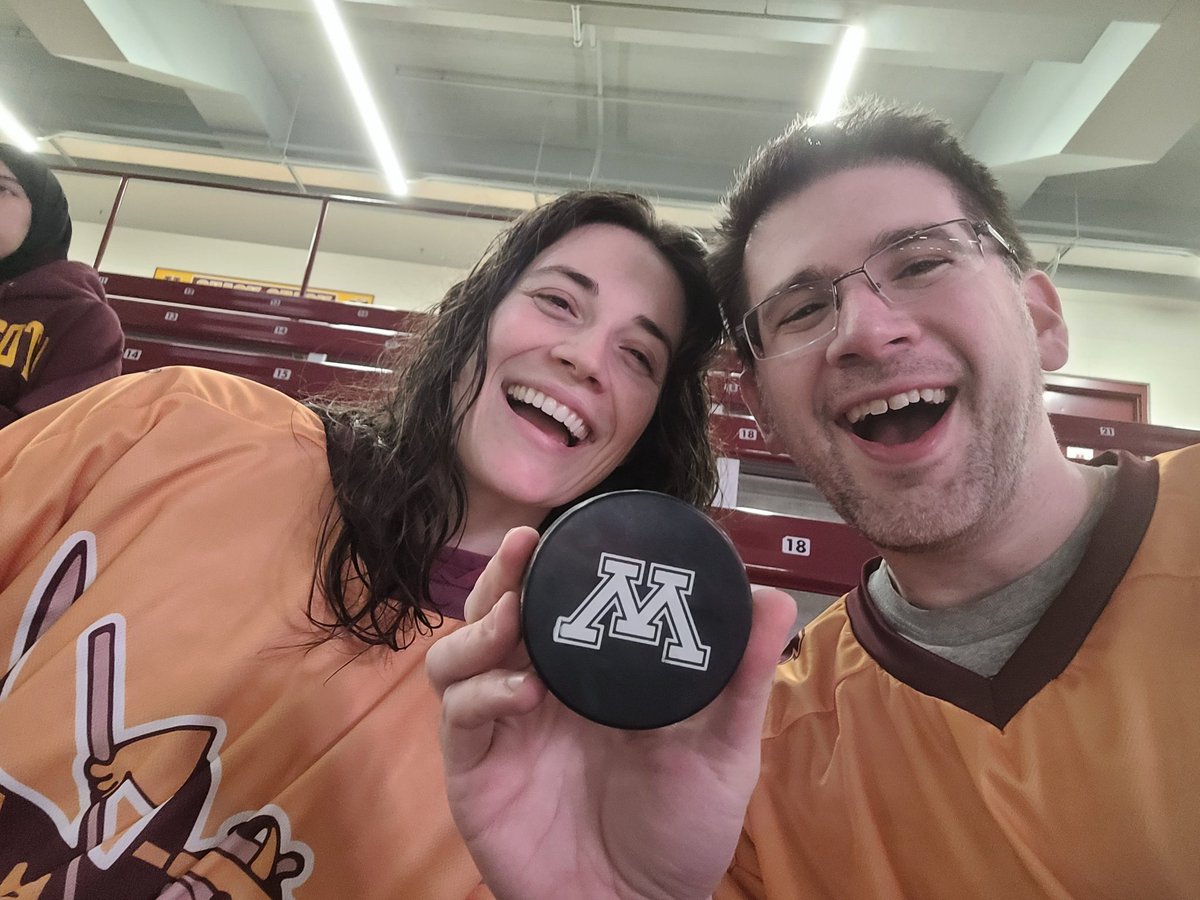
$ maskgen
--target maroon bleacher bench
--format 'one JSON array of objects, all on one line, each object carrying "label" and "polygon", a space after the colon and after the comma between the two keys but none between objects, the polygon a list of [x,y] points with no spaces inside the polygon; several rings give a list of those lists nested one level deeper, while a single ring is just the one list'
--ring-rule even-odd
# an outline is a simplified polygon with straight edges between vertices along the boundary
[{"label": "maroon bleacher bench", "polygon": [[378,374],[380,358],[420,322],[420,313],[335,303],[317,299],[276,296],[111,273],[101,273],[109,299],[126,332],[123,372],[138,372],[166,365],[196,365],[236,374],[276,388],[297,398],[357,384]]},{"label": "maroon bleacher bench", "polygon": [[340,303],[312,298],[274,295],[107,272],[102,272],[100,277],[108,294],[256,313],[268,313],[292,319],[319,321],[335,324],[363,326],[399,332],[411,331],[414,322],[422,317],[422,313],[356,304]]},{"label": "maroon bleacher bench", "polygon": [[716,509],[711,514],[731,538],[744,562],[751,583],[833,596],[839,596],[858,584],[863,564],[879,553],[865,538],[845,524],[744,509]]}]

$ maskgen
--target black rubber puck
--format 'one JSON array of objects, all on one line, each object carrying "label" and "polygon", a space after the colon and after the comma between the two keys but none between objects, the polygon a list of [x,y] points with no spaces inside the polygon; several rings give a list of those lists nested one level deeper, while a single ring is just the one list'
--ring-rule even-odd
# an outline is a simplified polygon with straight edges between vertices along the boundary
[{"label": "black rubber puck", "polygon": [[705,514],[677,499],[651,491],[621,491],[594,497],[568,510],[542,535],[527,572],[521,605],[524,637],[533,665],[551,692],[569,708],[595,722],[623,729],[651,729],[675,723],[699,711],[720,693],[741,661],[751,625],[751,592],[745,569],[730,539]]}]

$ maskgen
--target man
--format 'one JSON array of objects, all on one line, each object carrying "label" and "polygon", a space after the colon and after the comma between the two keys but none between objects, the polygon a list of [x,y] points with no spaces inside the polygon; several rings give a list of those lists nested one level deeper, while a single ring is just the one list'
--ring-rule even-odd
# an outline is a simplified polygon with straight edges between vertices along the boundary
[{"label": "man", "polygon": [[[745,367],[742,388],[771,445],[790,454],[842,515],[883,551],[860,585],[807,628],[797,657],[777,671],[763,734],[761,775],[718,898],[1186,897],[1200,893],[1200,765],[1195,761],[1200,739],[1200,552],[1200,450],[1184,450],[1147,463],[1124,454],[1083,468],[1062,457],[1041,401],[1041,371],[1065,364],[1068,341],[1056,290],[1033,264],[993,178],[936,119],[868,102],[827,125],[799,124],[755,157],[733,191],[712,266]],[[430,674],[444,693],[444,740],[451,802],[475,857],[497,895],[532,898],[573,883],[572,896],[705,896],[728,858],[740,792],[757,764],[745,744],[771,642],[780,640],[778,596],[760,592],[750,647],[733,684],[711,709],[661,734],[612,736],[571,721],[523,666],[509,594],[473,629],[453,634],[430,659]],[[478,616],[504,591],[515,589],[531,535],[513,534],[477,591]]]}]

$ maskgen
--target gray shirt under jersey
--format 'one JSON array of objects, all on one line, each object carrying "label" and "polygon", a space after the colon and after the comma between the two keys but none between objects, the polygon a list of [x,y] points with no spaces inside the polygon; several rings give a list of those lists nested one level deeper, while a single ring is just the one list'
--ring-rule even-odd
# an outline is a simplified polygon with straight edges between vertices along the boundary
[{"label": "gray shirt under jersey", "polygon": [[1087,512],[1074,531],[1056,552],[1030,572],[993,594],[947,609],[922,609],[908,603],[897,590],[885,560],[867,582],[871,601],[897,633],[937,655],[985,677],[995,675],[1033,628],[1076,570],[1085,552],[1092,532],[1113,493],[1116,470],[1114,466],[1082,467],[1088,478],[1091,497]]}]

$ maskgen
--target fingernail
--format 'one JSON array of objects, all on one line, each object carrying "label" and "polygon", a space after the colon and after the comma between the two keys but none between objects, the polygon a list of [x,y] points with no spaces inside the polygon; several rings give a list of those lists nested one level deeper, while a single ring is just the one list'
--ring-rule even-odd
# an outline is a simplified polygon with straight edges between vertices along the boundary
[{"label": "fingernail", "polygon": [[522,672],[509,675],[505,679],[505,687],[512,693],[516,693],[523,686],[527,679],[529,673]]}]

